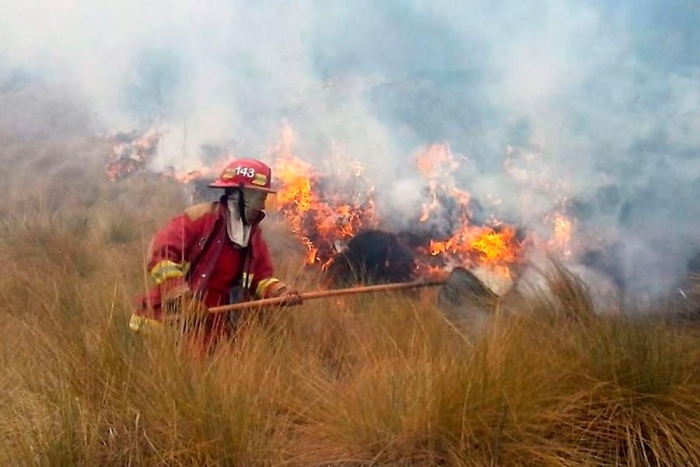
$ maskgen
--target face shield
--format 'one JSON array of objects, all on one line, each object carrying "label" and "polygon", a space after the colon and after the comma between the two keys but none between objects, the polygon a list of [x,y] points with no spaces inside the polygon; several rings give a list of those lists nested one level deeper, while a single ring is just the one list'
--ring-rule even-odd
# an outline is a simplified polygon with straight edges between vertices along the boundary
[{"label": "face shield", "polygon": [[255,223],[259,220],[261,213],[264,209],[268,193],[263,191],[245,188],[233,191],[228,197],[228,203],[232,216],[237,217],[242,221],[244,225],[251,225]]}]

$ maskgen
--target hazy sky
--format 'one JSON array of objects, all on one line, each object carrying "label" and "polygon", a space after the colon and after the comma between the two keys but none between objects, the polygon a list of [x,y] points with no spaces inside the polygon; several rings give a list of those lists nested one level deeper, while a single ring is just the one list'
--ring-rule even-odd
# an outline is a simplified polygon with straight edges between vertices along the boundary
[{"label": "hazy sky", "polygon": [[[664,287],[682,271],[689,256],[700,249],[700,5],[696,0],[637,0],[628,2],[564,0],[418,1],[402,0],[168,1],[0,0],[0,73],[20,72],[52,85],[67,87],[84,96],[104,128],[132,128],[158,121],[170,130],[164,142],[163,163],[194,164],[202,143],[224,143],[247,155],[259,155],[276,142],[284,119],[298,132],[302,153],[322,159],[333,146],[364,162],[369,172],[390,180],[393,201],[415,202],[415,189],[407,169],[420,146],[445,141],[461,161],[460,182],[479,196],[496,196],[504,208],[534,223],[560,200],[542,187],[555,186],[575,202],[573,210],[591,229],[612,229],[622,246],[618,254],[627,274],[646,287]],[[511,157],[510,173],[503,168],[506,156]]]}]

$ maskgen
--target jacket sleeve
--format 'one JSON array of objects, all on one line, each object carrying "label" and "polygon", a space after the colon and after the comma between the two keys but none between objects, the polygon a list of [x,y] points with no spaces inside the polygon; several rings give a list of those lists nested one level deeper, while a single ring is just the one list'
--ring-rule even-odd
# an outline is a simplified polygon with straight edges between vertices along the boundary
[{"label": "jacket sleeve", "polygon": [[149,250],[147,270],[156,285],[168,290],[185,286],[185,276],[189,267],[192,247],[197,238],[193,218],[186,212],[175,217],[164,227],[156,233],[151,243]]},{"label": "jacket sleeve", "polygon": [[269,297],[276,284],[281,284],[281,281],[274,276],[274,270],[271,257],[268,246],[259,229],[252,238],[253,255],[252,259],[249,289],[257,300],[258,299]]}]

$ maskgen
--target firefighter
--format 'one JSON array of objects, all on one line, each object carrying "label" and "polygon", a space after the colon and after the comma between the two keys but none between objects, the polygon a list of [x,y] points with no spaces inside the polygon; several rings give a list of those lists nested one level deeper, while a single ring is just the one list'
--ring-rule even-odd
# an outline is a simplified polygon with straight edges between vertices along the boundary
[{"label": "firefighter", "polygon": [[283,298],[283,305],[301,304],[301,296],[291,287],[275,277],[268,247],[258,226],[265,216],[264,210],[267,195],[274,192],[271,188],[271,168],[255,159],[236,159],[227,165],[210,187],[225,190],[218,201],[194,205],[173,219],[155,235],[149,248],[147,269],[156,285],[149,292],[137,299],[137,307],[130,321],[130,327],[136,331],[159,325],[169,317],[176,317],[184,314],[200,317],[197,328],[205,347],[230,334],[233,327],[231,318],[225,314],[206,314],[208,308],[252,299]]}]

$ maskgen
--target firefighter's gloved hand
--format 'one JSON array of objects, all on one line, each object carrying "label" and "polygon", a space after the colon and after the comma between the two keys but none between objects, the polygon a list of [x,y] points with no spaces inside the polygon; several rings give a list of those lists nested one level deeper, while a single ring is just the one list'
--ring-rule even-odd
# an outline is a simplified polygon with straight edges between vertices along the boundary
[{"label": "firefighter's gloved hand", "polygon": [[300,293],[285,284],[279,283],[280,284],[271,291],[271,297],[276,298],[280,298],[284,299],[281,305],[284,306],[290,306],[302,304],[303,300]]},{"label": "firefighter's gloved hand", "polygon": [[208,312],[208,307],[201,302],[187,286],[184,286],[171,291],[163,297],[163,308],[166,314],[174,314],[185,315],[195,317],[204,317]]}]

